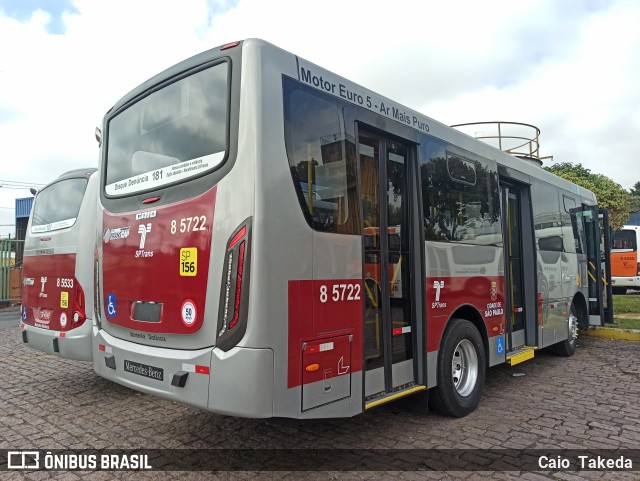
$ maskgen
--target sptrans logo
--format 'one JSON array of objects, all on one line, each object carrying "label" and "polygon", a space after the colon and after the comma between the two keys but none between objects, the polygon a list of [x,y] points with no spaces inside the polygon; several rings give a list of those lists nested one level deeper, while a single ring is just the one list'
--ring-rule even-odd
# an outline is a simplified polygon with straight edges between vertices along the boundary
[{"label": "sptrans logo", "polygon": [[41,277],[41,289],[39,295],[39,297],[47,298],[47,294],[44,292],[46,283],[47,281],[47,277]]},{"label": "sptrans logo", "polygon": [[153,257],[153,251],[144,249],[147,237],[147,235],[151,232],[152,228],[152,224],[150,223],[145,224],[140,224],[138,228],[138,233],[140,234],[140,238],[139,249],[136,251],[135,256],[136,258],[143,257]]},{"label": "sptrans logo", "polygon": [[144,249],[146,239],[146,235],[150,232],[152,227],[151,223],[149,223],[145,225],[143,224],[139,225],[138,232],[141,236],[139,247],[140,249]]},{"label": "sptrans logo", "polygon": [[447,306],[446,302],[441,302],[441,292],[445,286],[445,281],[441,281],[435,280],[433,283],[433,287],[435,291],[435,299],[431,307],[435,309],[438,308],[446,308]]}]

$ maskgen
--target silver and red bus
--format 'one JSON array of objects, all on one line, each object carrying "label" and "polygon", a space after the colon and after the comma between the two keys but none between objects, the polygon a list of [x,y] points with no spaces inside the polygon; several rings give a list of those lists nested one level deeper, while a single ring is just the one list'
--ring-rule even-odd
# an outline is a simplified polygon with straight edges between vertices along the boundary
[{"label": "silver and red bus", "polygon": [[597,322],[603,310],[601,272],[589,273],[589,262],[600,269],[598,208],[593,193],[487,145],[264,41],[251,39],[211,49],[171,67],[127,94],[107,113],[100,131],[101,146],[94,341],[94,368],[99,375],[131,388],[219,413],[237,416],[311,418],[348,417],[408,394],[427,393],[432,406],[449,415],[464,416],[479,404],[488,367],[503,363],[517,363],[532,357],[536,349],[551,347],[566,357],[576,350],[577,326]]},{"label": "silver and red bus", "polygon": [[64,173],[36,194],[28,223],[24,249],[21,324],[22,339],[29,347],[65,358],[86,361],[92,361],[93,284],[94,278],[93,262],[95,242],[98,178],[95,168],[83,168]]}]

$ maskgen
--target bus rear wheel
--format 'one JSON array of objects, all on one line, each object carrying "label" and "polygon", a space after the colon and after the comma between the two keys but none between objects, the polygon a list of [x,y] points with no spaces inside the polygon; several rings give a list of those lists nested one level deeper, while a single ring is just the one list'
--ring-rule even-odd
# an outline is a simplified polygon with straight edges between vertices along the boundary
[{"label": "bus rear wheel", "polygon": [[438,355],[437,378],[437,387],[433,389],[429,396],[431,407],[442,414],[455,417],[462,417],[473,411],[478,405],[483,391],[486,371],[486,355],[480,334],[475,326],[469,321],[462,319],[452,319],[444,334]]}]

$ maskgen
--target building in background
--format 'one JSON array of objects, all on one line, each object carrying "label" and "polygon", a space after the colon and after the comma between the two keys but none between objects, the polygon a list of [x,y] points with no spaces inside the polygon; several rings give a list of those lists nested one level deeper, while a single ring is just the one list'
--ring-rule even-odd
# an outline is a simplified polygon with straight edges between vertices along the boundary
[{"label": "building in background", "polygon": [[27,198],[20,198],[15,200],[15,225],[16,229],[14,238],[0,239],[0,306],[13,305],[19,303],[21,298],[22,276],[22,263],[24,251],[24,242],[26,235],[27,227],[34,197]]},{"label": "building in background", "polygon": [[15,237],[17,241],[15,253],[16,265],[21,267],[22,263],[24,246],[24,241],[26,237],[27,226],[34,198],[33,196],[25,198],[19,198],[15,200],[15,227],[16,225]]},{"label": "building in background", "polygon": [[625,224],[625,225],[629,225],[640,226],[640,212],[632,212],[629,219],[628,220]]}]

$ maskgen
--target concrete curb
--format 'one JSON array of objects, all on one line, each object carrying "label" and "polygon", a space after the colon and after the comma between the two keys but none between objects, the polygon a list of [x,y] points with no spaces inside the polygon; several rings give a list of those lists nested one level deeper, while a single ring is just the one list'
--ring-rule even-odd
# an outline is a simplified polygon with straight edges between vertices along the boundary
[{"label": "concrete curb", "polygon": [[606,339],[640,341],[640,330],[622,329],[603,327],[591,327],[586,330],[582,329],[580,331],[580,335],[585,335],[591,337]]}]

